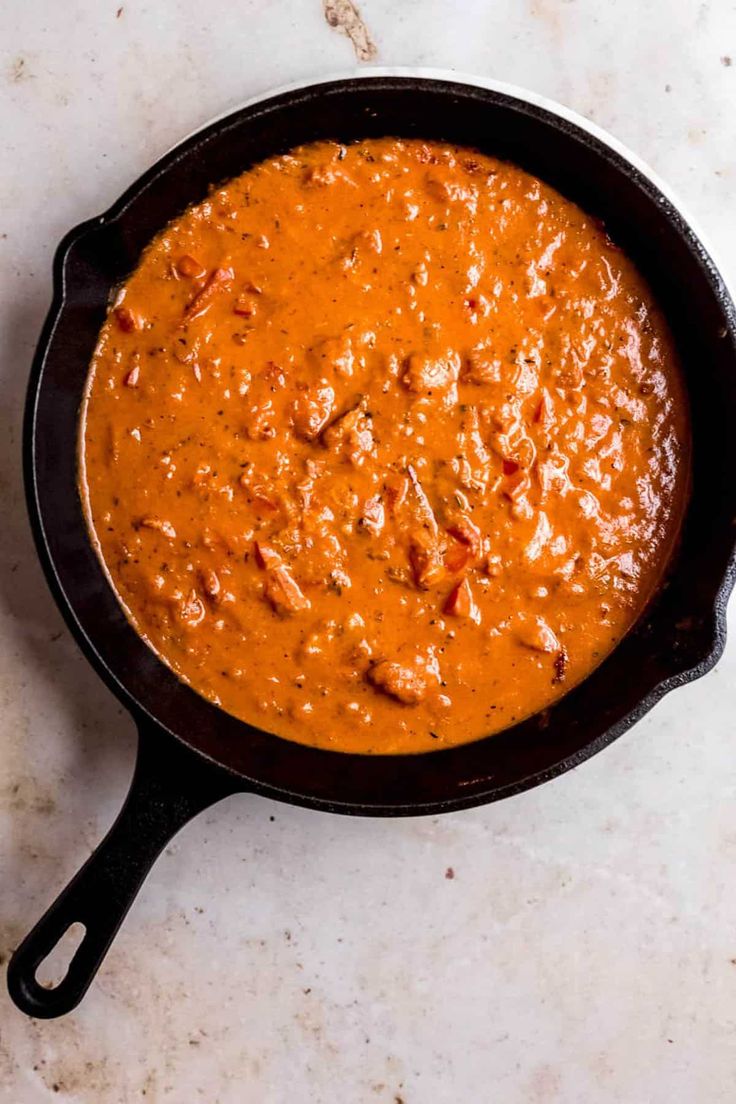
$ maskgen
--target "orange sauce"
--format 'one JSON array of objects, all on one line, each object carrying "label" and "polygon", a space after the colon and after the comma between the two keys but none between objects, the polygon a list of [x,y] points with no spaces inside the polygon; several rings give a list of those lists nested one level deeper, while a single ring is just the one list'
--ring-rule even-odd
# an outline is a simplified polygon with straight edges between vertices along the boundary
[{"label": "orange sauce", "polygon": [[150,245],[108,314],[92,364],[80,432],[80,486],[93,538],[121,602],[137,631],[180,678],[231,714],[290,739],[339,750],[390,753],[435,749],[491,734],[547,706],[588,674],[631,627],[659,581],[676,535],[688,486],[689,436],[686,401],[671,336],[646,284],[598,223],[551,188],[514,166],[457,147],[389,138],[351,144],[317,143],[265,162],[217,190],[168,226]]}]

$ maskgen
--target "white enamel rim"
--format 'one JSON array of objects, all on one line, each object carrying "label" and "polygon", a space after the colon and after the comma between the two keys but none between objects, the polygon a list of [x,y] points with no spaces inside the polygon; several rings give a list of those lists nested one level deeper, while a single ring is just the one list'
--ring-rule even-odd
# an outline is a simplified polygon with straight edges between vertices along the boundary
[{"label": "white enamel rim", "polygon": [[428,67],[394,66],[368,66],[330,73],[322,76],[279,85],[231,106],[204,122],[180,139],[161,156],[166,155],[213,124],[239,111],[281,95],[338,81],[364,80],[392,77],[437,80],[489,90],[540,108],[580,128],[607,146],[630,164],[652,183],[662,195],[679,213],[709,255],[721,278],[730,292],[717,253],[701,226],[671,187],[639,156],[613,135],[581,114],[539,93],[512,83],[451,69]]}]

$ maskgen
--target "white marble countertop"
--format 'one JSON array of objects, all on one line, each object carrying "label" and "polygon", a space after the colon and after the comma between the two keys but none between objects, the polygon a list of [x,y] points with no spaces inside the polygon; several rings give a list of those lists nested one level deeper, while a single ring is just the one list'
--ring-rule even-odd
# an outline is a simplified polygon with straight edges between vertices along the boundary
[{"label": "white marble countertop", "polygon": [[[732,1104],[736,1079],[736,761],[732,710],[736,705],[736,649],[731,647],[714,673],[668,698],[610,749],[560,780],[501,804],[445,817],[405,821],[347,820],[244,797],[232,798],[192,823],[158,861],[82,1008],[60,1022],[28,1021],[0,994],[0,1099],[8,1104],[157,1102],[223,1104],[449,1104],[503,1100],[505,1104]],[[133,765],[134,727],[80,656],[50,598],[33,552],[23,505],[19,459],[20,413],[30,357],[49,300],[51,252],[69,226],[104,209],[161,152],[208,118],[273,85],[368,63],[448,66],[526,85],[570,105],[618,135],[675,186],[720,250],[726,274],[736,278],[736,11],[731,0],[571,0],[363,1],[359,20],[344,0],[243,0],[207,5],[198,0],[25,0],[0,6],[0,325],[2,388],[0,570],[0,955],[3,960],[99,839],[120,804]]]}]

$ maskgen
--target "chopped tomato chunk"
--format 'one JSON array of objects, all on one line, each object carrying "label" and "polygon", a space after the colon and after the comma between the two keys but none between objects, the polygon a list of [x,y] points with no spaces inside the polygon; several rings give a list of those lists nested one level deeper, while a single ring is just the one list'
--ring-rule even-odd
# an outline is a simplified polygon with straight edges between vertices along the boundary
[{"label": "chopped tomato chunk", "polygon": [[449,534],[462,544],[466,545],[473,557],[479,556],[482,549],[482,535],[480,529],[468,517],[462,516],[449,525],[447,530]]},{"label": "chopped tomato chunk", "polygon": [[281,563],[269,569],[264,588],[264,594],[275,609],[280,612],[291,613],[299,612],[309,609],[311,604],[309,600],[303,593],[287,567]]},{"label": "chopped tomato chunk", "polygon": [[176,269],[179,274],[185,277],[194,279],[203,277],[206,272],[205,267],[198,262],[195,258],[188,254],[183,254],[176,263]]},{"label": "chopped tomato chunk", "polygon": [[478,622],[480,617],[468,579],[464,579],[453,588],[444,605],[443,609],[445,613],[460,618],[468,618]]},{"label": "chopped tomato chunk", "polygon": [[186,321],[191,321],[205,314],[210,308],[213,302],[221,292],[230,288],[234,279],[234,272],[232,268],[227,266],[223,266],[214,269],[199,292],[196,293],[187,306],[184,313]]},{"label": "chopped tomato chunk", "polygon": [[127,307],[121,306],[115,309],[113,313],[120,330],[126,333],[130,333],[142,329],[143,324],[141,317]]},{"label": "chopped tomato chunk", "polygon": [[471,551],[468,545],[454,540],[448,546],[444,555],[444,563],[447,569],[453,573],[457,573],[465,569],[471,558]]}]

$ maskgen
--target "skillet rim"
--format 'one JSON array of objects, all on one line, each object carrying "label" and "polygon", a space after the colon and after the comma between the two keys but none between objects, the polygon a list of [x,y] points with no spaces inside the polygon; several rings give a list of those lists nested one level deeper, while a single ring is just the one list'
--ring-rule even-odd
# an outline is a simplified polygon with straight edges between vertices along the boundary
[{"label": "skillet rim", "polygon": [[[163,171],[170,171],[190,145],[227,126],[251,106],[266,105],[284,95],[310,95],[335,85],[365,85],[387,81],[411,85],[442,85],[445,93],[452,96],[452,86],[496,93],[501,100],[511,100],[540,111],[555,128],[565,124],[581,130],[615,154],[644,179],[650,193],[667,208],[667,222],[679,222],[708,277],[709,289],[725,320],[732,342],[736,333],[736,311],[714,258],[683,206],[641,160],[596,125],[548,99],[506,83],[436,70],[393,68],[299,82],[264,93],[204,124],[155,161],[104,213],[81,223],[64,235],[53,260],[53,297],[35,354],[29,380],[24,420],[23,463],[27,505],[38,556],[57,605],[86,658],[120,701],[144,729],[147,725],[168,732],[183,748],[246,784],[242,787],[293,804],[335,812],[371,815],[421,815],[462,809],[510,796],[545,782],[577,766],[622,735],[670,691],[706,674],[721,657],[726,640],[726,606],[736,578],[736,534],[732,543],[726,567],[713,599],[711,640],[698,661],[655,681],[633,708],[576,751],[547,768],[504,785],[494,786],[491,777],[472,780],[466,792],[454,792],[441,800],[380,803],[332,800],[265,782],[233,768],[194,745],[147,711],[108,665],[77,616],[73,602],[59,576],[53,553],[48,544],[39,497],[36,464],[37,416],[47,355],[67,304],[67,263],[75,245],[121,218],[130,204]],[[362,755],[297,746],[309,752],[356,761],[368,760],[392,764],[409,759],[418,764],[429,757],[435,760],[471,746],[467,744],[450,749],[411,755]],[[283,752],[295,744],[267,732],[268,739],[277,741]],[[475,747],[498,737],[473,742]]]}]

